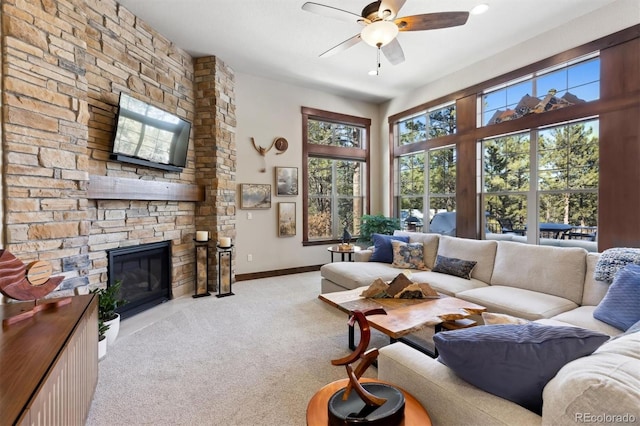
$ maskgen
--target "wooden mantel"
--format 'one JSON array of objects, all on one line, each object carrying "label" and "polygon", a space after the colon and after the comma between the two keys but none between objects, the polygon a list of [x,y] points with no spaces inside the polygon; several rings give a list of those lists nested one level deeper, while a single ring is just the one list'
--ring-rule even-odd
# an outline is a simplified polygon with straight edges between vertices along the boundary
[{"label": "wooden mantel", "polygon": [[87,197],[90,199],[147,200],[182,201],[191,201],[196,202],[205,200],[205,188],[201,185],[195,185],[175,183],[116,177],[91,175],[88,188]]}]

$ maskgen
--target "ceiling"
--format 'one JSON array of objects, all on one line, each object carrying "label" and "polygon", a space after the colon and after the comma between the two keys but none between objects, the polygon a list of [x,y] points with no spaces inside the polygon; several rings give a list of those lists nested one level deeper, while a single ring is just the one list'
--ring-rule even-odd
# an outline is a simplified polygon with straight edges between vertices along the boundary
[{"label": "ceiling", "polygon": [[[605,0],[407,0],[398,17],[446,11],[470,11],[476,4],[485,3],[491,7],[483,15],[471,15],[465,26],[418,32],[402,32],[397,36],[406,57],[405,63],[393,66],[382,56],[380,75],[371,77],[367,72],[376,66],[376,50],[363,42],[331,57],[319,58],[319,54],[358,33],[362,27],[301,10],[306,0],[118,0],[121,4],[194,57],[213,55],[221,59],[235,71],[334,93],[361,100],[378,103],[394,98],[552,29],[562,26],[574,19],[615,1]],[[320,3],[359,14],[370,0],[313,0]]]}]

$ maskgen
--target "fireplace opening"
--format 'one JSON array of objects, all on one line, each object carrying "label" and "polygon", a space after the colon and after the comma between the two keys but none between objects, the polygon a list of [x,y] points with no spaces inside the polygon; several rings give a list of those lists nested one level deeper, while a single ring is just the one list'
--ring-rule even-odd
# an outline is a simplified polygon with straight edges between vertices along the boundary
[{"label": "fireplace opening", "polygon": [[117,311],[123,319],[129,317],[171,299],[171,254],[170,241],[157,243],[143,244],[137,246],[108,250],[108,286],[114,285],[117,279],[121,281],[120,296],[127,301]]}]

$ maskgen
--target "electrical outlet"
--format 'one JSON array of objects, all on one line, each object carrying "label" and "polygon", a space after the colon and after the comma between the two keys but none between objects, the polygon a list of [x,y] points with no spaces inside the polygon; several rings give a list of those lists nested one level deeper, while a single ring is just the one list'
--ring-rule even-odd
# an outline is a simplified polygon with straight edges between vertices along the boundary
[{"label": "electrical outlet", "polygon": [[252,220],[252,214],[251,212],[247,212],[247,218],[248,220]]},{"label": "electrical outlet", "polygon": [[248,262],[252,262],[253,261],[253,257],[252,254],[248,254],[247,256],[247,260]]}]

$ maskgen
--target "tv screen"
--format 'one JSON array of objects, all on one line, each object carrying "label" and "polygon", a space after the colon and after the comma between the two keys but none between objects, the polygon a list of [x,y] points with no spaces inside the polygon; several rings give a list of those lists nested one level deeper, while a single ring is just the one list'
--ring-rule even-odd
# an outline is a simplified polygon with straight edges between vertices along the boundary
[{"label": "tv screen", "polygon": [[113,157],[119,160],[170,170],[179,170],[186,166],[186,162],[191,124],[174,115],[136,99],[126,94],[120,93],[116,130],[113,143]]}]

